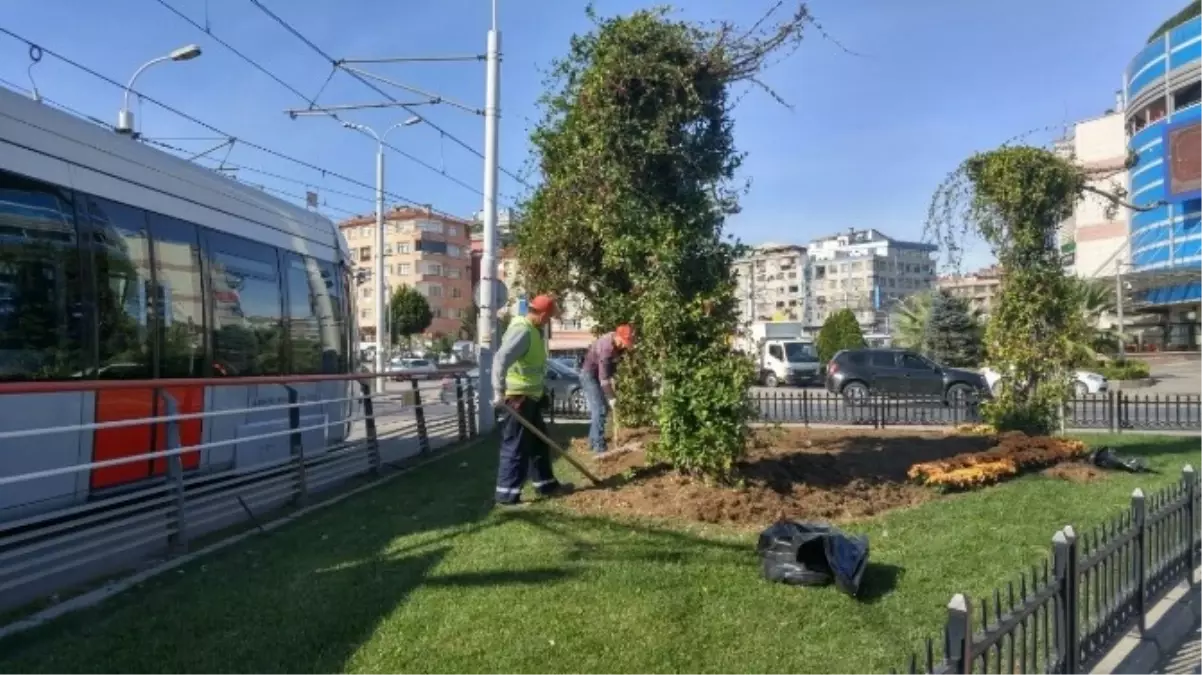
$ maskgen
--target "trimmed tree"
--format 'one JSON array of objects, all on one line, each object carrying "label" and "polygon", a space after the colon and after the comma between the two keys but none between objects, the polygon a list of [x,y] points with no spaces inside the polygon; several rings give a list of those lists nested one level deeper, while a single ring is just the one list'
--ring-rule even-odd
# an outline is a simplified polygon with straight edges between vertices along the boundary
[{"label": "trimmed tree", "polygon": [[816,342],[819,361],[824,364],[829,362],[837,352],[846,349],[853,349],[862,348],[866,346],[862,331],[854,314],[850,309],[842,309],[828,316],[820,330]]},{"label": "trimmed tree", "polygon": [[554,65],[542,103],[545,115],[531,136],[542,181],[524,205],[515,234],[522,286],[532,292],[575,293],[587,301],[591,318],[604,327],[630,322],[640,331],[639,346],[623,361],[618,379],[620,415],[624,425],[655,424],[661,435],[650,451],[682,471],[724,479],[743,452],[751,413],[747,392],[756,375],[751,360],[731,352],[727,340],[739,327],[731,266],[740,248],[722,233],[725,216],[737,210],[737,192],[729,185],[742,159],[734,147],[729,86],[740,81],[759,85],[757,77],[770,55],[796,44],[808,15],[804,8],[775,25],[764,16],[749,32],[724,23],[708,28],[667,18],[667,9],[638,11],[620,18],[600,19],[589,9],[593,31],[573,37],[569,54]]},{"label": "trimmed tree", "polygon": [[389,303],[391,335],[395,345],[399,336],[409,337],[424,331],[430,326],[433,320],[433,313],[426,298],[413,287],[403,284],[393,290]]},{"label": "trimmed tree", "polygon": [[932,303],[924,353],[932,359],[944,365],[955,367],[974,367],[980,365],[984,350],[983,343],[984,328],[979,319],[966,300],[953,296],[943,291],[932,294]]},{"label": "trimmed tree", "polygon": [[1050,433],[1057,425],[1059,409],[1069,394],[1073,365],[1089,335],[1075,281],[1065,276],[1056,244],[1056,234],[1061,223],[1072,214],[1075,204],[1089,194],[1106,200],[1108,216],[1120,207],[1138,209],[1125,202],[1122,191],[1110,193],[1090,185],[1092,172],[1045,149],[1026,146],[1005,147],[971,156],[943,182],[933,198],[927,223],[928,235],[940,240],[953,265],[958,265],[966,234],[976,234],[988,243],[1005,271],[985,333],[986,358],[1002,375],[1000,391],[984,408],[986,419],[1000,429],[1016,429],[1034,433]]}]

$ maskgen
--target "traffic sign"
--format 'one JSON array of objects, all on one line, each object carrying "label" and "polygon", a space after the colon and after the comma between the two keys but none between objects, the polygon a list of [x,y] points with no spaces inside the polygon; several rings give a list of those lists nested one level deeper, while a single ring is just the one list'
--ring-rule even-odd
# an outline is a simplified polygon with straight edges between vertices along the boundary
[{"label": "traffic sign", "polygon": [[[509,299],[507,286],[499,279],[493,279],[493,300],[494,306],[498,309],[504,308],[508,303]],[[484,308],[483,295],[483,283],[477,285],[475,296],[475,301],[476,307]]]}]

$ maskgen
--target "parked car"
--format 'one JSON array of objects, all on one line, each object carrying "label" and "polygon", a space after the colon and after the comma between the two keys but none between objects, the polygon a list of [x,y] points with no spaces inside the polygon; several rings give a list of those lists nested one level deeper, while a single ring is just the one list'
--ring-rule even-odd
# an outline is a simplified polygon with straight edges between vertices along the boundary
[{"label": "parked car", "polygon": [[947,404],[961,404],[991,395],[985,376],[973,371],[942,366],[919,354],[908,350],[885,348],[871,348],[839,351],[827,365],[826,387],[828,391],[842,395],[848,403],[857,404],[866,402],[870,395],[897,396],[938,396]]},{"label": "parked car", "polygon": [[430,359],[418,358],[395,358],[389,362],[387,372],[395,381],[400,381],[406,377],[416,377],[420,379],[428,379],[434,377],[438,370],[436,363]]},{"label": "parked car", "polygon": [[[588,409],[586,399],[582,391],[578,372],[554,360],[547,360],[546,391],[557,401],[567,401],[566,405],[573,413],[585,413]],[[455,378],[443,378],[440,393],[440,401],[449,404],[455,402],[457,396]],[[479,406],[478,389],[479,369],[472,369],[465,374],[474,382],[473,394],[475,404]]]},{"label": "parked car", "polygon": [[[1077,370],[1074,374],[1073,390],[1075,396],[1082,397],[1092,394],[1102,394],[1108,392],[1108,380],[1102,375],[1093,371]],[[985,377],[991,392],[996,396],[1000,390],[1001,373],[990,367],[981,368],[981,373]]]}]

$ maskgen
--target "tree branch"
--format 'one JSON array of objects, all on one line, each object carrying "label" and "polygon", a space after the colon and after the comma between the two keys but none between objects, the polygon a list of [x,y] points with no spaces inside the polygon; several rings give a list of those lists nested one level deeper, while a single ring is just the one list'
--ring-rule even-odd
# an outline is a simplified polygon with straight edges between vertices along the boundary
[{"label": "tree branch", "polygon": [[1104,190],[1086,184],[1083,189],[1088,192],[1101,196],[1114,204],[1138,212],[1147,212],[1166,205],[1167,201],[1161,200],[1147,206],[1138,206],[1125,201],[1117,196]]}]

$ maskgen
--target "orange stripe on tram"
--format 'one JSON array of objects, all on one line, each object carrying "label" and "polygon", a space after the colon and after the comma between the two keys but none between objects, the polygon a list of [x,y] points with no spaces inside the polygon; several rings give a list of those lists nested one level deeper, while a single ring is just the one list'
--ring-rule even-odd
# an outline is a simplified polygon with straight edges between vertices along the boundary
[{"label": "orange stripe on tram", "polygon": [[[138,425],[94,430],[92,461],[96,462],[147,454],[151,450],[151,424]],[[155,409],[152,389],[98,390],[95,395],[96,406],[95,421],[100,423],[152,417]],[[100,489],[147,478],[150,474],[151,467],[149,462],[132,462],[119,465],[93,469],[91,473],[91,489]]]}]

